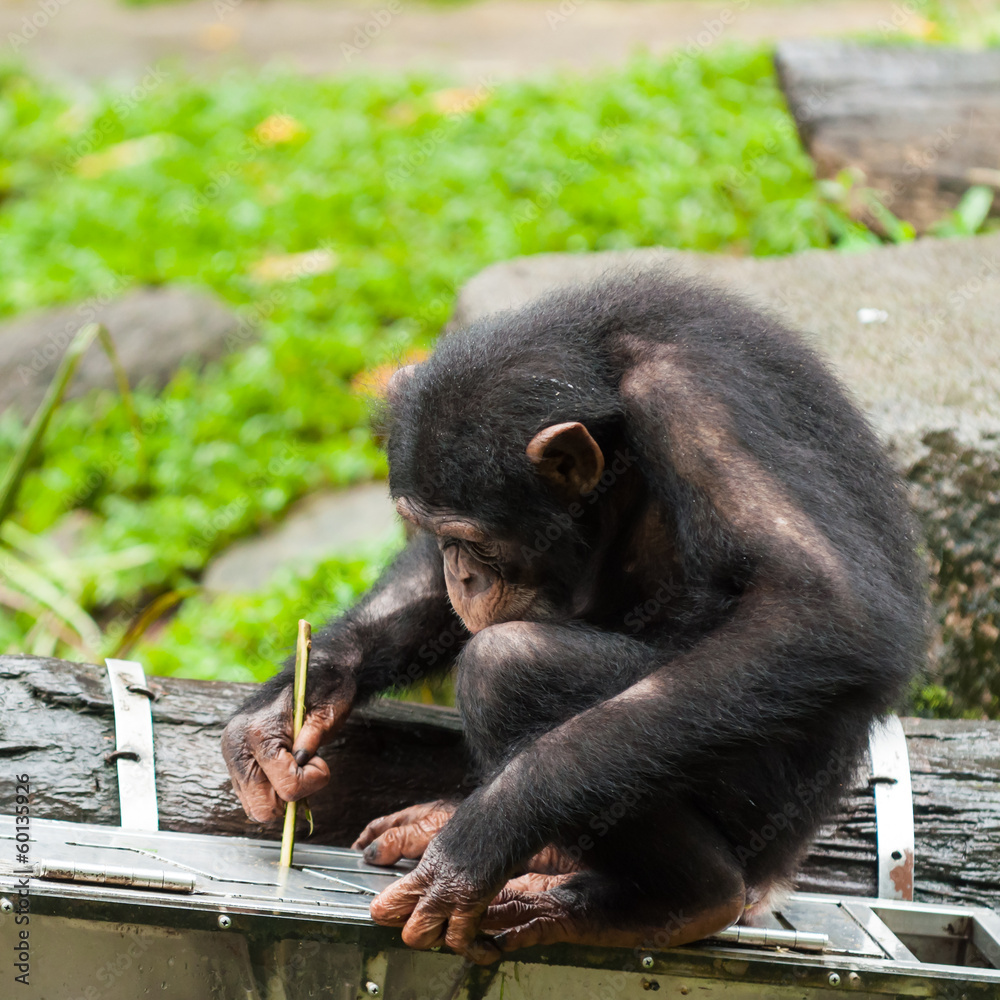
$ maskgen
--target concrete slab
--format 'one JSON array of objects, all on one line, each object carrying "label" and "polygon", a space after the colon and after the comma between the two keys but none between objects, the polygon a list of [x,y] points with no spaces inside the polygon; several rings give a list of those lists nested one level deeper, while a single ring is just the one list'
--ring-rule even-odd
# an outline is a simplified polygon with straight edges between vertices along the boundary
[{"label": "concrete slab", "polygon": [[666,267],[706,279],[746,296],[781,316],[826,355],[886,439],[907,452],[927,431],[950,429],[969,442],[1000,429],[1000,233],[968,239],[920,241],[853,254],[816,250],[785,257],[741,258],[655,248],[623,252],[538,255],[495,264],[476,276],[461,289],[452,323],[459,326],[487,313],[527,303],[548,289],[590,280],[607,271],[636,266]]},{"label": "concrete slab", "polygon": [[314,494],[294,505],[284,520],[273,531],[238,542],[225,551],[208,566],[202,581],[206,590],[213,592],[249,592],[264,588],[279,569],[286,567],[306,569],[325,559],[354,554],[402,536],[401,523],[389,499],[386,483],[372,482],[342,490]]}]

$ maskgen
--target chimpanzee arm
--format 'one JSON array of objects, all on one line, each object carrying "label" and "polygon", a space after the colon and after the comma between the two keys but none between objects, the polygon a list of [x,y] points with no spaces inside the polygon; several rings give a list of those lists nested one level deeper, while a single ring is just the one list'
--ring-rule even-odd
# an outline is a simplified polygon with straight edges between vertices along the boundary
[{"label": "chimpanzee arm", "polygon": [[[432,536],[422,531],[414,537],[374,585],[355,606],[313,636],[307,695],[307,703],[325,703],[348,696],[354,704],[388,689],[408,685],[428,675],[447,671],[469,634],[449,603],[438,545]],[[292,684],[294,661],[289,661],[284,671],[263,685],[260,697]]]},{"label": "chimpanzee arm", "polygon": [[307,716],[293,748],[291,734],[292,663],[265,684],[245,703],[223,733],[223,751],[236,791],[249,815],[261,822],[279,815],[285,801],[314,793],[330,779],[326,763],[315,754],[320,745],[332,737],[358,702],[390,687],[404,685],[448,668],[469,634],[450,606],[444,581],[441,556],[434,538],[420,532],[357,605],[314,636],[307,689]]}]

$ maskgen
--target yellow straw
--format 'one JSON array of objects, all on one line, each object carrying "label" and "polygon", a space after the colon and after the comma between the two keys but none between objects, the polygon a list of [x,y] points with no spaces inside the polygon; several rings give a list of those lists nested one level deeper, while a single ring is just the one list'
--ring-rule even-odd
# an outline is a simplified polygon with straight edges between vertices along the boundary
[{"label": "yellow straw", "polygon": [[[301,730],[304,719],[306,680],[311,642],[311,626],[306,620],[299,620],[296,653],[293,693],[293,743]],[[297,802],[291,801],[286,807],[279,865],[282,869],[291,866],[294,844],[297,807]]]}]

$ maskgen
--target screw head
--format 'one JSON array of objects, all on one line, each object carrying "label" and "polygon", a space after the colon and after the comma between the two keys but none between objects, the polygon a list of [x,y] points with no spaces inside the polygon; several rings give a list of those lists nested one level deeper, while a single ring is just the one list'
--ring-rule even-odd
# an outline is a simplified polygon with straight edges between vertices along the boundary
[{"label": "screw head", "polygon": [[652,956],[648,954],[644,954],[640,959],[641,965],[644,969],[648,969],[652,968],[654,964],[654,960]]},{"label": "screw head", "polygon": [[218,926],[222,929],[226,929],[230,928],[232,924],[232,920],[230,916],[226,914],[220,914],[218,918]]},{"label": "screw head", "polygon": [[14,908],[13,904],[10,900],[5,897],[0,898],[0,911],[7,913],[12,912]]},{"label": "screw head", "polygon": [[841,979],[840,975],[835,972],[831,972],[828,977],[828,981],[830,985],[835,987],[840,985]]},{"label": "screw head", "polygon": [[375,982],[369,981],[366,984],[366,990],[369,995],[374,996],[378,996],[380,993],[380,988]]},{"label": "screw head", "polygon": [[861,979],[860,975],[856,972],[851,972],[848,977],[848,980],[851,986],[859,986],[861,983]]}]

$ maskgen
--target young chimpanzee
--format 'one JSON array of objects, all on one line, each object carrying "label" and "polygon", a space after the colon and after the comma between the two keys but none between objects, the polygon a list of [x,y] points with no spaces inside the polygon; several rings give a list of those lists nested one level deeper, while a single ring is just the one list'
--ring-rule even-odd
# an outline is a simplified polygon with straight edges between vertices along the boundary
[{"label": "young chimpanzee", "polygon": [[227,727],[223,746],[236,789],[251,817],[273,819],[288,800],[317,792],[330,775],[316,748],[332,737],[354,705],[386,689],[453,666],[466,737],[482,769],[481,785],[461,804],[428,803],[372,822],[356,843],[374,864],[421,856],[418,866],[372,902],[375,921],[402,928],[405,943],[422,949],[443,943],[479,962],[527,945],[560,941],[628,946],[681,944],[736,922],[792,876],[801,853],[850,781],[871,721],[899,696],[923,652],[924,590],[903,492],[867,424],[817,357],[780,324],[718,291],[658,272],[635,272],[548,297],[523,310],[498,314],[444,338],[429,361],[397,372],[388,389],[389,484],[399,512],[417,531],[405,550],[363,601],[314,638],[307,721],[293,748],[289,730],[291,673],[287,670],[263,686]]}]

